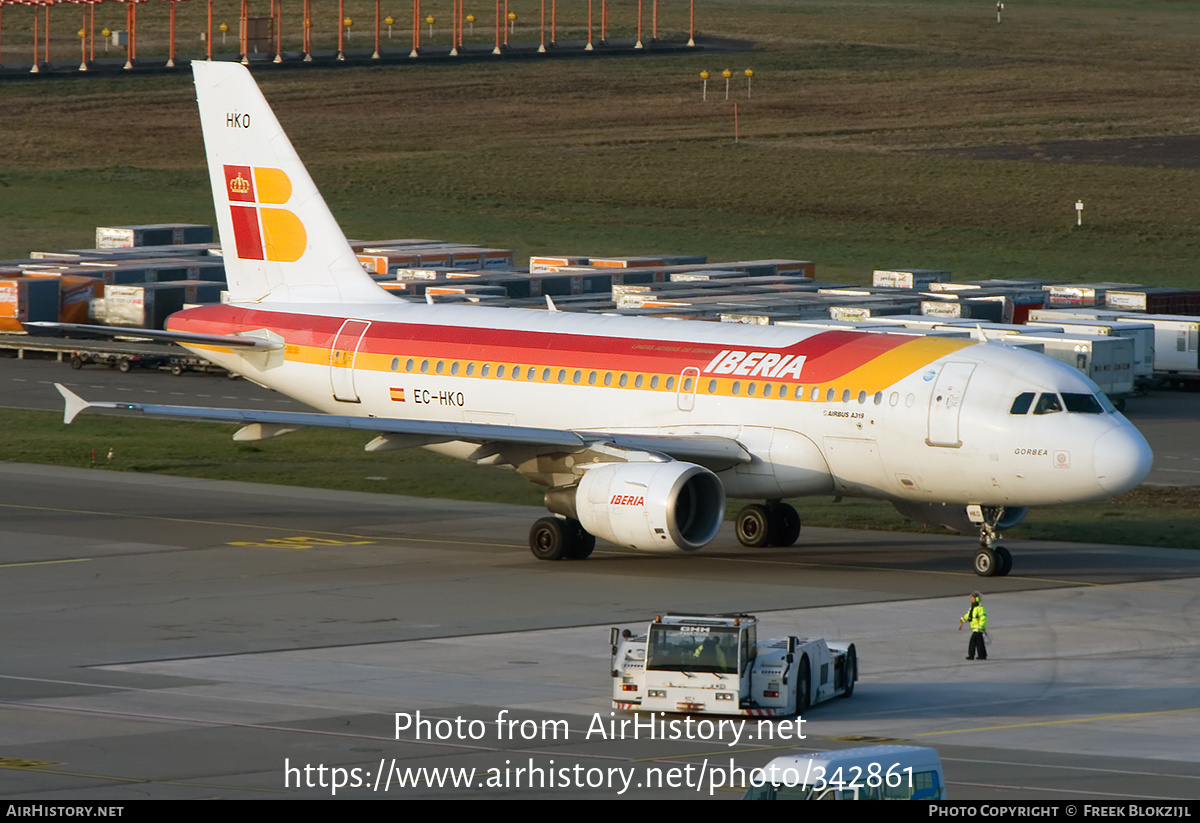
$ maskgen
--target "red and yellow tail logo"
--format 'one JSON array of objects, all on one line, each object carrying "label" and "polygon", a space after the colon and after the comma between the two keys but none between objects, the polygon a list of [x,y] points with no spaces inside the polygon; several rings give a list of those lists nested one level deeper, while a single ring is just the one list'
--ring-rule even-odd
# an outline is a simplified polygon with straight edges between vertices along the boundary
[{"label": "red and yellow tail logo", "polygon": [[292,192],[291,181],[281,169],[225,165],[224,170],[238,257],[244,259],[296,262],[306,250],[307,238],[303,224],[293,212],[280,208],[270,208],[266,206],[287,204]]}]

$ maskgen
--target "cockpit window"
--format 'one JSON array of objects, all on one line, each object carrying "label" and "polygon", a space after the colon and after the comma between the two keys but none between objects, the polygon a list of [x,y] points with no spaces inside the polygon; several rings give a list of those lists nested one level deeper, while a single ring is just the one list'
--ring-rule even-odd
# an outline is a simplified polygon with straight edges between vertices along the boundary
[{"label": "cockpit window", "polygon": [[1039,397],[1033,414],[1038,415],[1061,412],[1063,409],[1061,401],[1057,394],[1049,393],[1043,393]]},{"label": "cockpit window", "polygon": [[1028,412],[1034,398],[1035,394],[1031,392],[1027,392],[1019,395],[1014,401],[1009,413],[1016,415],[1023,415]]},{"label": "cockpit window", "polygon": [[1079,393],[1064,393],[1062,397],[1068,412],[1095,414],[1102,414],[1105,410],[1099,399],[1095,396],[1091,394]]}]

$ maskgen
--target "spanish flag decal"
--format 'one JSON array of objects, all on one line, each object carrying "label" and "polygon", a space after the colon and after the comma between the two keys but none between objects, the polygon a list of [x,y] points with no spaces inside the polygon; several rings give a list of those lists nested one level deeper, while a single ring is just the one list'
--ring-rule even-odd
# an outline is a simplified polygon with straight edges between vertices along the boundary
[{"label": "spanish flag decal", "polygon": [[398,402],[405,402],[404,388],[396,388],[394,387],[390,389],[391,400]]}]

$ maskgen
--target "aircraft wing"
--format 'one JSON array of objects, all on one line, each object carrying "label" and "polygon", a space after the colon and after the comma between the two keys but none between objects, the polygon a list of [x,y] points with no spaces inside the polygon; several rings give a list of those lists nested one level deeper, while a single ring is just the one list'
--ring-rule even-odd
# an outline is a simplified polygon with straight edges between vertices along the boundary
[{"label": "aircraft wing", "polygon": [[88,402],[61,384],[54,384],[65,400],[64,422],[69,424],[80,413],[89,408],[104,408],[135,411],[154,417],[212,422],[238,423],[271,427],[280,433],[308,427],[339,428],[373,433],[413,436],[413,446],[452,441],[555,447],[570,451],[581,450],[601,442],[622,449],[660,453],[678,460],[703,464],[724,464],[749,463],[753,457],[735,439],[706,436],[678,436],[619,434],[589,431],[576,431],[480,423],[450,422],[336,415],[313,412],[288,412],[103,401]]},{"label": "aircraft wing", "polygon": [[50,331],[109,338],[117,336],[171,342],[226,346],[234,348],[249,348],[268,351],[282,349],[284,345],[282,342],[252,335],[216,335],[135,328],[102,326],[37,321],[22,324],[28,329],[35,331]]}]

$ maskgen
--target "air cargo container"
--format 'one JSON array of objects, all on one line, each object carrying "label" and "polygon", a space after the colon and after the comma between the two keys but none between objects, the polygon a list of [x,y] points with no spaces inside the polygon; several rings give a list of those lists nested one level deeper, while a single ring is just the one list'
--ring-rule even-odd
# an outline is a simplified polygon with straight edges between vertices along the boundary
[{"label": "air cargo container", "polygon": [[1121,311],[1131,311],[1158,314],[1193,315],[1200,314],[1200,290],[1165,288],[1110,289],[1105,296],[1105,306],[1109,309]]},{"label": "air cargo container", "polygon": [[215,239],[212,225],[187,224],[149,224],[117,227],[96,227],[96,249],[125,248],[203,243],[211,243]]},{"label": "air cargo container", "polygon": [[605,268],[640,268],[707,264],[707,257],[698,255],[650,255],[644,256],[591,258],[590,265],[594,267]]},{"label": "air cargo container", "polygon": [[[1134,362],[1133,367],[1135,386],[1144,389],[1152,383],[1154,375],[1155,330],[1151,323],[1125,322],[1114,320],[1087,320],[1071,318],[1049,319],[1036,319],[1031,317],[1028,323],[1029,327],[1051,326],[1070,333],[1079,332],[1091,335],[1127,337],[1133,341],[1134,351]],[[1042,316],[1043,312],[1038,312],[1038,318]]]},{"label": "air cargo container", "polygon": [[928,289],[931,284],[950,281],[952,272],[945,270],[919,269],[891,269],[889,270],[875,270],[873,274],[872,285],[921,290]]},{"label": "air cargo container", "polygon": [[1135,289],[1140,287],[1136,284],[1100,282],[1102,283],[1066,284],[1048,285],[1044,287],[1048,294],[1047,305],[1051,307],[1070,306],[1104,306],[1105,296],[1109,289]]},{"label": "air cargo container", "polygon": [[20,277],[0,280],[0,331],[9,332],[24,332],[23,322],[57,322],[59,318],[60,284],[57,278]]},{"label": "air cargo container", "polygon": [[1156,379],[1176,385],[1189,384],[1200,381],[1200,317],[1180,315],[1158,315],[1131,313],[1100,309],[1092,309],[1072,312],[1072,316],[1082,319],[1110,320],[1115,322],[1135,324],[1151,324],[1154,328],[1154,375]]},{"label": "air cargo container", "polygon": [[91,314],[93,321],[100,325],[121,326],[151,329],[162,329],[167,318],[172,314],[181,310],[185,302],[196,302],[187,300],[187,281],[132,285],[105,285],[104,299],[93,301]]},{"label": "air cargo container", "polygon": [[1044,354],[1072,366],[1096,383],[1103,392],[1111,398],[1118,399],[1132,395],[1135,389],[1133,368],[1134,356],[1133,341],[1127,338],[1065,333],[1025,333],[1007,336],[1005,341],[1042,343]]}]

